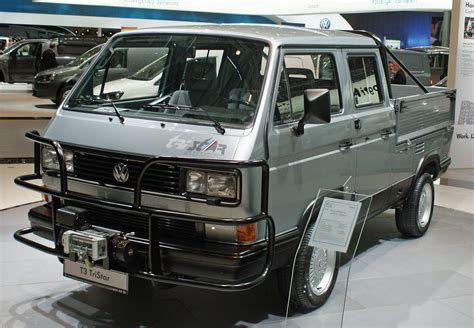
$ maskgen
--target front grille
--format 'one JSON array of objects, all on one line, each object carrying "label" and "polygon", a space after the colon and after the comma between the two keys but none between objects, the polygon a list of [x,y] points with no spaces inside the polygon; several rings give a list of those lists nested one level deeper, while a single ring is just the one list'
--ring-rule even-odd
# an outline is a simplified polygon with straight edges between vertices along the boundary
[{"label": "front grille", "polygon": [[[74,152],[74,168],[75,172],[74,176],[77,178],[96,182],[102,185],[110,185],[130,188],[134,188],[139,174],[145,162],[120,158],[108,157],[100,155],[80,152]],[[144,177],[142,185],[142,189],[148,191],[171,194],[179,194],[180,176],[179,168],[169,165],[157,164],[150,167]],[[126,164],[129,172],[129,179],[124,183],[120,183],[115,179],[113,174],[114,166],[119,163]]]},{"label": "front grille", "polygon": [[[148,218],[146,215],[140,216],[115,211],[88,204],[84,204],[68,201],[66,205],[79,207],[87,210],[86,219],[89,224],[121,231],[127,233],[134,232],[138,237],[147,238],[148,236]],[[197,227],[197,223],[186,221],[175,220],[157,217],[153,218],[157,220],[159,232],[161,236],[166,236],[178,238],[195,239],[200,237]]]}]

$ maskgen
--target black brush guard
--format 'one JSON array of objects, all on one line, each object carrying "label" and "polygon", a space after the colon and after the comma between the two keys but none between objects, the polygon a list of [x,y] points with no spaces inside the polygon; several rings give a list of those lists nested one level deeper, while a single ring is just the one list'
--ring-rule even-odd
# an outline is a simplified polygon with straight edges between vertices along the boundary
[{"label": "black brush guard", "polygon": [[[149,271],[140,271],[129,274],[142,278],[154,281],[216,290],[225,291],[238,291],[252,288],[264,281],[270,273],[275,253],[275,228],[273,220],[268,214],[269,168],[265,161],[223,161],[189,159],[166,157],[157,157],[151,158],[145,162],[136,182],[133,204],[122,203],[68,191],[68,184],[66,166],[63,149],[60,143],[40,136],[36,130],[25,133],[26,137],[34,142],[34,174],[19,176],[14,180],[16,184],[64,200],[73,200],[80,203],[92,204],[105,208],[111,208],[115,211],[124,213],[148,215],[148,262]],[[159,236],[155,232],[156,228],[153,218],[154,214],[179,220],[205,223],[226,225],[249,224],[261,221],[266,221],[266,250],[265,263],[260,273],[248,280],[236,283],[223,283],[163,275],[161,268]],[[239,218],[211,218],[190,214],[186,214],[144,206],[141,203],[143,177],[149,168],[157,163],[164,164],[178,164],[209,168],[239,168],[260,167],[262,171],[261,210],[259,214],[251,217]],[[34,184],[29,181],[41,179],[40,153],[42,144],[52,146],[57,154],[59,166],[60,190],[55,190]],[[45,246],[23,236],[34,232],[34,228],[24,228],[15,232],[14,238],[18,241],[39,250],[61,258],[69,258],[60,247],[53,248]],[[57,246],[56,216],[53,201],[52,222],[54,242]]]}]

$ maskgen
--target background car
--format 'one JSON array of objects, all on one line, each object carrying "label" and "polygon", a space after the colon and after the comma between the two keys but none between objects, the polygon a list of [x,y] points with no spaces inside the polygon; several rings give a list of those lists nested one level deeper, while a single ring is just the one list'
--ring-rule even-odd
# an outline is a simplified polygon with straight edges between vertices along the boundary
[{"label": "background car", "polygon": [[42,71],[35,76],[33,83],[33,95],[39,98],[51,99],[54,103],[59,104],[63,101],[65,97],[72,88],[77,80],[85,70],[93,59],[102,48],[102,44],[87,51],[66,65]]},{"label": "background car", "polygon": [[12,83],[20,82],[33,83],[35,75],[41,71],[40,64],[43,53],[50,48],[51,42],[57,45],[54,50],[56,53],[56,60],[59,66],[67,64],[81,54],[95,46],[104,42],[106,38],[86,38],[66,37],[68,38],[48,39],[27,39],[17,42],[11,47],[5,50],[0,56],[0,81]]},{"label": "background car", "polygon": [[425,46],[421,47],[409,48],[412,50],[426,53],[428,57],[430,65],[432,80],[433,84],[435,84],[442,79],[447,75],[449,58],[449,48],[440,46]]},{"label": "background car", "polygon": [[[422,84],[426,86],[431,86],[432,84],[431,72],[428,55],[426,53],[417,51],[402,49],[394,49],[390,51],[392,51],[395,55]],[[413,80],[407,77],[407,84],[415,84]]]},{"label": "background car", "polygon": [[[122,93],[121,99],[126,99],[151,96],[149,97],[157,96],[159,82],[160,82],[163,70],[166,64],[167,56],[165,55],[156,60],[134,73],[127,77],[114,80],[109,80],[105,85],[103,93],[109,93],[118,92]],[[100,94],[101,83],[97,85],[94,82],[95,87],[94,90],[94,94]],[[113,70],[114,66],[110,69]]]}]

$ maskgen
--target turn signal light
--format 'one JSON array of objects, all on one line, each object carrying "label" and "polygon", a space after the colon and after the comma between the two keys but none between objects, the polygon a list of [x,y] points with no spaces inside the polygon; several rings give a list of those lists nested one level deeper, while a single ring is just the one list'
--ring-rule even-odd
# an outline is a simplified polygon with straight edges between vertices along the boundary
[{"label": "turn signal light", "polygon": [[[42,197],[43,201],[47,202],[48,204],[49,200],[49,195],[47,194],[42,194]],[[45,184],[43,184],[43,187],[45,188],[49,187]]]},{"label": "turn signal light", "polygon": [[256,241],[257,237],[257,227],[256,223],[252,223],[254,224],[240,225],[236,226],[236,241],[241,242],[249,242]]}]

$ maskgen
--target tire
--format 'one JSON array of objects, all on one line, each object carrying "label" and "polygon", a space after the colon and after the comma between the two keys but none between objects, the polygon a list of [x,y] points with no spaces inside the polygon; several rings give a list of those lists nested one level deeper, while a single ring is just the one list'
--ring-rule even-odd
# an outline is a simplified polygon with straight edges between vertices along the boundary
[{"label": "tire", "polygon": [[62,87],[58,93],[57,97],[54,102],[59,105],[63,102],[65,98],[72,88],[74,86],[70,85],[66,85]]},{"label": "tire", "polygon": [[[314,248],[308,245],[315,226],[313,222],[309,227],[305,235],[300,249],[297,256],[295,264],[291,294],[290,305],[292,309],[298,312],[307,312],[312,311],[322,306],[328,299],[334,287],[336,282],[340,264],[339,252],[318,248]],[[291,266],[282,268],[278,270],[278,275],[279,289],[282,296],[287,299],[291,281]],[[323,266],[319,265],[316,263],[323,263]]]},{"label": "tire", "polygon": [[401,209],[396,209],[396,224],[399,232],[408,237],[415,238],[423,236],[429,228],[433,212],[434,202],[434,188],[432,179],[430,174],[424,172],[417,180],[415,186],[409,196],[403,204]]},{"label": "tire", "polygon": [[60,105],[60,101],[59,103],[57,99],[51,99],[51,101],[55,104],[59,106]]}]

